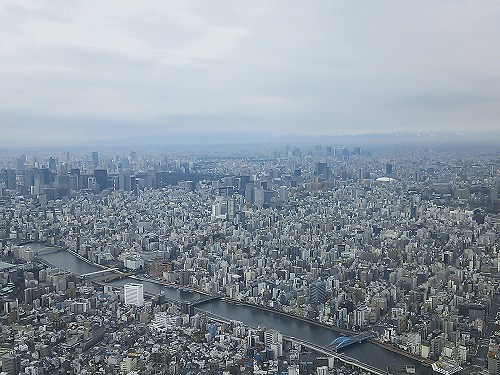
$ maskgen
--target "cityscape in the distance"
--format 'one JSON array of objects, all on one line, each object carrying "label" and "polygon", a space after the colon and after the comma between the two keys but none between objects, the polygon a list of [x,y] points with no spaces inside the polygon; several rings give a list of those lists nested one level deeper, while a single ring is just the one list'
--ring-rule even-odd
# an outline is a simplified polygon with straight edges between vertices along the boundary
[{"label": "cityscape in the distance", "polygon": [[500,0],[479,1],[205,0],[78,0],[74,1],[0,0],[0,375],[500,375]]},{"label": "cityscape in the distance", "polygon": [[440,147],[380,145],[338,147],[334,145],[255,147],[253,151],[223,150],[108,153],[104,151],[3,155],[0,170],[0,312],[2,372],[9,374],[135,374],[432,374],[497,374],[500,364],[499,212],[500,159],[497,148],[462,145]]}]

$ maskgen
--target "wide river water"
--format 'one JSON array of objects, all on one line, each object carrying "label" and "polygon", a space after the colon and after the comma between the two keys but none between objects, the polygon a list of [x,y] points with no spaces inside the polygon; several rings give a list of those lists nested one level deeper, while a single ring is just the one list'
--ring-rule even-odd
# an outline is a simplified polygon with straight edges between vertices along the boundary
[{"label": "wide river water", "polygon": [[[197,306],[200,310],[207,311],[232,320],[240,321],[252,327],[262,326],[279,331],[283,333],[318,345],[325,346],[332,342],[339,334],[329,328],[281,314],[244,305],[237,305],[220,300],[213,300]],[[416,361],[399,354],[380,347],[370,342],[364,342],[360,344],[355,344],[342,350],[344,354],[385,371],[389,364],[412,365],[416,366],[416,374],[428,375],[433,373],[432,369]],[[100,270],[100,268],[87,263],[66,251],[61,251],[53,253],[42,254],[41,258],[53,265],[62,269],[66,269],[75,274],[80,275]],[[180,301],[191,300],[197,293],[182,291],[178,289],[166,287],[152,282],[140,281],[144,286],[145,291],[155,295],[161,292],[168,298]],[[129,278],[125,278],[108,283],[117,286],[122,286],[126,283],[139,281]],[[47,247],[42,244],[30,244],[34,250],[41,250]]]}]

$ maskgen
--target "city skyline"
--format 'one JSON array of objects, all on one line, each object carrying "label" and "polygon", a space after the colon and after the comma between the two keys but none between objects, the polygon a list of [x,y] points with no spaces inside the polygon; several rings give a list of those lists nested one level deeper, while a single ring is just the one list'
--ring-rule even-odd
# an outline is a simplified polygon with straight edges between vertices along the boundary
[{"label": "city skyline", "polygon": [[499,3],[443,2],[422,6],[421,2],[390,3],[386,1],[362,5],[322,1],[307,4],[299,2],[254,2],[250,5],[223,1],[207,4],[203,2],[134,3],[53,3],[49,6],[32,2],[7,2],[0,3],[0,120],[2,133],[0,147],[69,146],[123,142],[175,142],[195,138],[200,142],[246,139],[315,137],[404,132],[441,133],[497,133],[500,113],[499,31]]},{"label": "city skyline", "polygon": [[485,375],[500,373],[500,253],[498,249],[500,216],[498,148],[463,144],[458,147],[365,146],[339,147],[327,144],[302,147],[239,149],[214,146],[207,154],[200,150],[104,152],[25,153],[0,156],[0,306],[1,370],[10,375],[60,373],[181,374],[188,373],[227,374],[266,373],[295,375],[374,374],[426,374],[445,373]]}]

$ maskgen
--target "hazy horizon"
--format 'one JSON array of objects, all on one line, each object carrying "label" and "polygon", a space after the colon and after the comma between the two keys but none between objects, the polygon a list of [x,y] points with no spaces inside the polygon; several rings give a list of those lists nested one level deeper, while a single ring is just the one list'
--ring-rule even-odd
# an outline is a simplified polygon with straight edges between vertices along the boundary
[{"label": "hazy horizon", "polygon": [[500,108],[500,4],[494,1],[476,2],[463,1],[355,3],[322,0],[313,2],[285,1],[223,2],[184,1],[136,3],[130,2],[68,2],[0,1],[0,147],[52,147],[123,143],[156,144],[163,142],[219,142],[315,138],[390,133],[455,134],[487,139],[491,133],[498,139]]}]

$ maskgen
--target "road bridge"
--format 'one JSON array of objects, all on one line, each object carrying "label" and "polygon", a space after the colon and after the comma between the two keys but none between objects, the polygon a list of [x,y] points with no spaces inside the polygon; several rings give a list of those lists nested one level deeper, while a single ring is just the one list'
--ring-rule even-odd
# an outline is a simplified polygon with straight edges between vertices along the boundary
[{"label": "road bridge", "polygon": [[[59,247],[51,247],[47,246],[43,248],[35,251],[36,255],[43,255],[61,252],[62,251],[64,251],[65,250]],[[29,245],[24,245],[24,246],[28,247],[32,247]]]},{"label": "road bridge", "polygon": [[224,294],[220,292],[214,295],[200,295],[202,294],[197,295],[193,298],[190,301],[193,306],[196,306],[206,302],[222,298]]},{"label": "road bridge", "polygon": [[110,273],[104,274],[100,276],[94,277],[92,279],[93,282],[101,281],[106,282],[110,282],[116,280],[133,276],[135,274],[132,272],[114,272]]},{"label": "road bridge", "polygon": [[102,269],[104,270],[100,270],[80,275],[83,278],[89,279],[93,279],[95,275],[95,277],[96,277],[105,275],[109,273],[109,274],[117,272],[117,270],[111,269]]},{"label": "road bridge", "polygon": [[298,339],[294,337],[288,336],[283,335],[283,338],[289,341],[293,344],[299,344],[311,350],[329,357],[332,357],[348,366],[366,371],[367,372],[374,375],[386,375],[387,371],[383,371],[375,367],[362,362],[358,360],[348,356],[344,354],[338,353],[334,350],[330,349]]},{"label": "road bridge", "polygon": [[373,332],[366,332],[364,333],[348,337],[344,336],[339,337],[334,340],[329,346],[334,348],[337,351],[348,346],[355,344],[360,343],[376,336]]},{"label": "road bridge", "polygon": [[134,276],[134,272],[122,272],[117,269],[111,268],[109,269],[105,269],[87,273],[79,276],[83,279],[88,280],[95,282],[107,281],[107,282],[126,277]]}]

